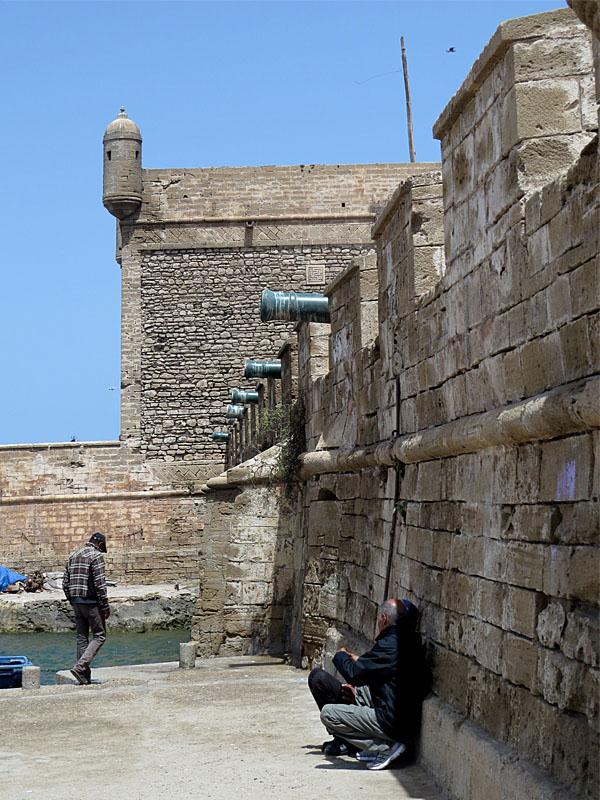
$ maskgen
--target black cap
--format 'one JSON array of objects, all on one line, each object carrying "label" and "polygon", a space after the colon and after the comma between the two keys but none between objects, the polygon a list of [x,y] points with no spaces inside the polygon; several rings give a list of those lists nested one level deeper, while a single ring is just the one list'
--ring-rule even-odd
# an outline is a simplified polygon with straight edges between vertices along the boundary
[{"label": "black cap", "polygon": [[102,533],[96,532],[91,537],[89,541],[97,545],[102,552],[106,552],[106,537]]}]

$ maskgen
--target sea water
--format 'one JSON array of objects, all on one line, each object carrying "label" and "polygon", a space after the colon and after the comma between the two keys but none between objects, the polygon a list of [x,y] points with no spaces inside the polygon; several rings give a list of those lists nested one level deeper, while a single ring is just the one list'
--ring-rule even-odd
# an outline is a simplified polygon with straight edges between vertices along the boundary
[{"label": "sea water", "polygon": [[[171,661],[179,661],[179,644],[190,640],[189,629],[161,630],[138,633],[112,632],[109,628],[105,643],[92,663],[92,668]],[[72,668],[76,659],[75,631],[64,633],[30,632],[24,633],[0,633],[0,656],[27,656],[31,662],[41,668],[41,685],[54,684],[54,676],[57,671]]]}]

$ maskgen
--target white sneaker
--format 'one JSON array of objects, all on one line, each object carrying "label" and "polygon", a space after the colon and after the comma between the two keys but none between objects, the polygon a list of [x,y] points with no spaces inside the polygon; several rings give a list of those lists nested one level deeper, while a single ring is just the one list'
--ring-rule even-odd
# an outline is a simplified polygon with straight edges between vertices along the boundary
[{"label": "white sneaker", "polygon": [[364,750],[360,750],[355,755],[356,759],[362,762],[369,762],[374,761],[377,757],[379,753],[375,752]]},{"label": "white sneaker", "polygon": [[387,752],[378,753],[373,760],[367,763],[367,769],[374,770],[380,770],[385,768],[406,750],[406,746],[399,742],[395,742]]}]

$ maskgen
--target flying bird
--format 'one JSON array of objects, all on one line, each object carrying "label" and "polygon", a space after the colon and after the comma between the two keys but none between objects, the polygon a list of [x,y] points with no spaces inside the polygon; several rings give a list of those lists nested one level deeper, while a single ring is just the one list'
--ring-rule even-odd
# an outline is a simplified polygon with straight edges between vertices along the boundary
[{"label": "flying bird", "polygon": [[457,52],[456,51],[455,47],[451,47],[447,49],[446,52],[451,53]]}]

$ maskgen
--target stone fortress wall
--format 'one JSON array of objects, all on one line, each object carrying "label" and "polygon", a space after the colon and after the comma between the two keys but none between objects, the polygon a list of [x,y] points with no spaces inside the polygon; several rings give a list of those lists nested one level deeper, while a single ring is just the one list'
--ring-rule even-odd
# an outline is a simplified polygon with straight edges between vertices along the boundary
[{"label": "stone fortress wall", "polygon": [[[209,170],[141,170],[140,202],[109,181],[115,209],[140,208],[117,223],[117,254],[123,273],[121,442],[0,447],[0,548],[20,565],[59,564],[83,531],[113,525],[115,574],[165,580],[198,570],[201,591],[191,632],[202,655],[285,650],[304,664],[326,663],[338,643],[372,639],[377,604],[387,595],[408,596],[420,606],[434,672],[434,690],[425,707],[420,757],[451,795],[462,800],[594,797],[598,783],[598,303],[598,125],[589,31],[567,10],[511,21],[500,27],[434,127],[443,149],[440,164],[240,168]],[[306,406],[307,451],[303,458],[301,492],[293,509],[280,506],[272,482],[277,446],[221,475],[223,451],[205,436],[221,420],[231,388],[239,386],[245,357],[276,357],[291,325],[258,323],[258,296],[265,283],[271,288],[327,292],[332,324],[298,324],[298,387]]]},{"label": "stone fortress wall", "polygon": [[[265,484],[277,447],[208,481],[212,521],[204,530],[205,543],[219,541],[210,584],[202,587],[194,629],[202,653],[248,652],[265,647],[288,649],[306,664],[325,663],[340,642],[372,638],[377,604],[386,596],[407,596],[419,606],[434,673],[433,695],[426,701],[420,758],[452,796],[466,800],[493,798],[597,797],[599,644],[598,603],[598,494],[599,364],[598,120],[589,32],[568,9],[507,22],[500,27],[434,127],[442,146],[442,168],[403,180],[372,228],[378,257],[364,253],[327,287],[332,324],[298,323],[299,386],[306,408],[307,449],[302,468],[303,487],[295,509],[274,513]],[[273,560],[251,556],[268,546]],[[242,545],[240,531],[261,546]]]},{"label": "stone fortress wall", "polygon": [[243,377],[244,358],[265,358],[277,351],[290,326],[282,323],[265,330],[257,316],[262,288],[286,286],[298,291],[320,291],[357,256],[373,248],[369,227],[392,189],[403,177],[426,170],[428,165],[399,164],[237,168],[182,170],[143,170],[143,202],[139,213],[119,223],[119,257],[123,270],[122,437],[150,460],[170,462],[195,471],[194,478],[209,477],[215,464],[222,465],[223,448],[209,438],[215,427],[223,425],[224,407],[236,385],[249,388]]},{"label": "stone fortress wall", "polygon": [[31,574],[34,570],[62,571],[67,557],[97,530],[104,532],[109,540],[109,549],[105,557],[108,577],[120,584],[152,584],[170,581],[188,582],[197,580],[199,568],[199,544],[202,536],[204,501],[201,496],[192,496],[185,485],[166,483],[160,471],[152,471],[138,455],[119,442],[7,445],[0,447],[0,562],[24,574]]},{"label": "stone fortress wall", "polygon": [[0,446],[0,562],[22,572],[61,569],[69,553],[97,529],[105,532],[111,541],[106,563],[112,578],[121,583],[147,583],[198,578],[204,507],[200,484],[223,470],[223,448],[211,440],[212,429],[222,426],[232,387],[244,386],[243,369],[245,357],[260,358],[277,351],[291,325],[279,324],[266,331],[256,319],[262,290],[266,285],[318,292],[359,255],[374,250],[369,231],[376,214],[400,179],[430,168],[428,164],[315,165],[176,170],[142,169],[140,130],[123,112],[107,129],[104,140],[104,204],[117,218],[117,258],[122,268],[122,333],[121,432],[118,442],[9,446]]}]

